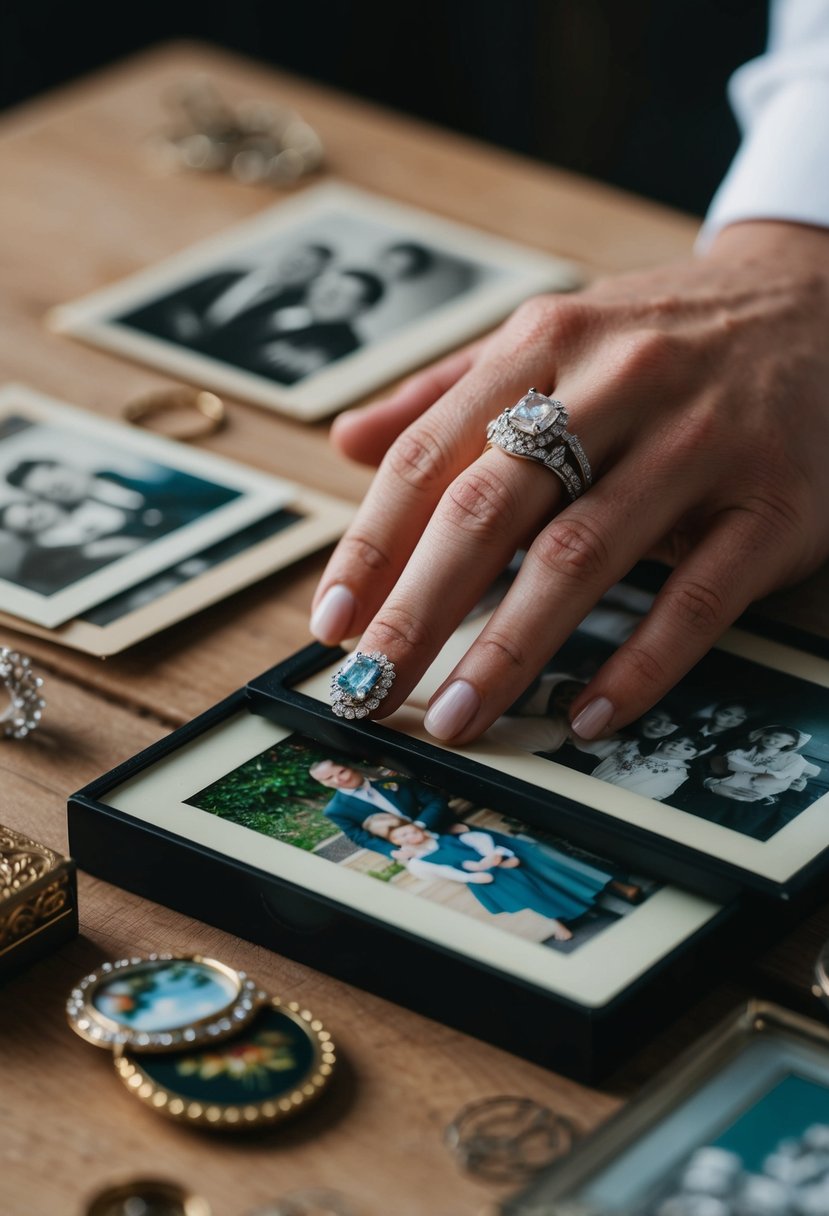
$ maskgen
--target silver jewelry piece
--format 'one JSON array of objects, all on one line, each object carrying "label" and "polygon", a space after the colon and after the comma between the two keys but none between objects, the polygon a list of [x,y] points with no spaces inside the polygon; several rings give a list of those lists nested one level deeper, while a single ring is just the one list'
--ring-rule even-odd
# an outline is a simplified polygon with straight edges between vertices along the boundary
[{"label": "silver jewelry piece", "polygon": [[332,710],[338,716],[348,719],[363,718],[379,707],[381,700],[387,696],[396,675],[394,663],[383,653],[376,651],[369,654],[356,650],[337,671],[331,681],[331,692]]},{"label": "silver jewelry piece", "polygon": [[0,679],[9,696],[9,706],[0,716],[0,733],[10,738],[22,739],[39,725],[46,702],[40,692],[44,681],[32,671],[30,658],[15,650],[0,646]]},{"label": "silver jewelry piece", "polygon": [[579,438],[567,430],[568,413],[561,401],[545,396],[532,387],[516,405],[505,410],[487,425],[487,447],[496,446],[511,455],[537,461],[559,478],[571,500],[575,500],[591,486],[593,480],[590,464]]},{"label": "silver jewelry piece", "polygon": [[492,1182],[516,1184],[526,1180],[570,1150],[578,1134],[574,1125],[563,1116],[529,1098],[510,1096],[498,1096],[473,1102],[462,1108],[444,1131],[445,1143],[463,1168],[472,1174]]}]

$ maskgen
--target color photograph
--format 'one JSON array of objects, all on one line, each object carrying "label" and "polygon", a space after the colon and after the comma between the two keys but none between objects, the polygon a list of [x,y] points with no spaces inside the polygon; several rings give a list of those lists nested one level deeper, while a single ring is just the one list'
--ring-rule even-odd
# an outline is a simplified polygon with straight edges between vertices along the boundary
[{"label": "color photograph", "polygon": [[232,1004],[238,994],[238,988],[217,969],[192,960],[173,960],[166,964],[151,963],[144,967],[126,969],[124,974],[114,973],[96,987],[91,999],[94,1006],[103,1015],[136,1031],[151,1032],[178,1029],[212,1017]]},{"label": "color photograph", "polygon": [[455,798],[423,782],[337,754],[296,733],[265,750],[187,800],[193,806],[385,884],[564,953],[572,953],[624,917],[659,888],[657,884],[619,869],[610,861],[574,848],[556,836],[541,836],[515,820]]}]

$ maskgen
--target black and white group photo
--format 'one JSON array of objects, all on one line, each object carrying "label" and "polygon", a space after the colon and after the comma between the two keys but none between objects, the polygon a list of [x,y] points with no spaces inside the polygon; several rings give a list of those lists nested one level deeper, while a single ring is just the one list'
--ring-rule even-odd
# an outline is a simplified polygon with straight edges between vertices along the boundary
[{"label": "black and white group photo", "polygon": [[431,245],[421,237],[341,209],[212,260],[199,272],[114,318],[116,323],[285,386],[294,385],[348,356],[391,335],[456,299],[498,272],[492,268]]},{"label": "black and white group photo", "polygon": [[584,851],[555,836],[546,837],[518,821],[451,796],[429,784],[335,752],[302,735],[292,734],[228,773],[186,800],[188,804],[411,894],[569,955],[647,901],[660,887],[651,880],[631,874],[606,859]]},{"label": "black and white group photo", "polygon": [[489,739],[539,756],[638,795],[665,804],[760,841],[768,840],[829,791],[829,690],[717,649],[705,656],[665,699],[625,730],[607,739],[583,741],[570,730],[569,710],[573,702],[614,649],[633,632],[647,606],[649,595],[622,585],[609,593],[517,703],[486,732]]},{"label": "black and white group photo", "polygon": [[12,415],[0,420],[0,579],[48,597],[239,498],[242,491],[151,460],[101,437],[92,442],[88,433]]}]

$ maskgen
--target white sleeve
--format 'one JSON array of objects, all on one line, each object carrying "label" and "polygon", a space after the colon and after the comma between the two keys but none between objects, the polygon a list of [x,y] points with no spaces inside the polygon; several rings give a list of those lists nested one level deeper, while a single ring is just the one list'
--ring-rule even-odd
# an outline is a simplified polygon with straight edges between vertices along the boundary
[{"label": "white sleeve", "polygon": [[424,858],[417,857],[409,860],[406,864],[407,869],[413,876],[426,879],[433,878],[441,878],[456,882],[469,883],[473,877],[473,873],[458,869],[452,866],[435,862],[431,862]]},{"label": "white sleeve", "polygon": [[484,831],[477,830],[460,833],[459,840],[474,850],[483,858],[495,854],[506,857],[514,856],[513,850],[501,845],[496,845],[491,835]]},{"label": "white sleeve", "polygon": [[742,220],[776,219],[829,227],[829,3],[825,0],[772,0],[768,49],[765,54],[739,68],[729,83],[729,98],[743,134],[741,146],[711,204],[696,248],[703,250],[723,227]]}]

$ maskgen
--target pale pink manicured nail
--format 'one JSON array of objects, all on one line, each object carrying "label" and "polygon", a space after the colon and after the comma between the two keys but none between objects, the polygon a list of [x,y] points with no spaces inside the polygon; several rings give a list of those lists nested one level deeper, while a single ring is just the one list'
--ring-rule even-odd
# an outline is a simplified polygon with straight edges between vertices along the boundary
[{"label": "pale pink manicured nail", "polygon": [[449,740],[461,732],[481,706],[480,697],[474,688],[464,680],[457,680],[448,686],[435,702],[429,708],[424,719],[425,729],[434,737],[443,741]]},{"label": "pale pink manicured nail", "polygon": [[614,705],[605,697],[600,697],[591,701],[576,717],[572,723],[572,728],[579,737],[585,740],[593,740],[609,724],[614,712]]},{"label": "pale pink manicured nail", "polygon": [[330,646],[337,643],[347,636],[356,611],[356,600],[349,588],[344,585],[338,584],[329,588],[313,613],[310,622],[310,631],[317,639]]}]

